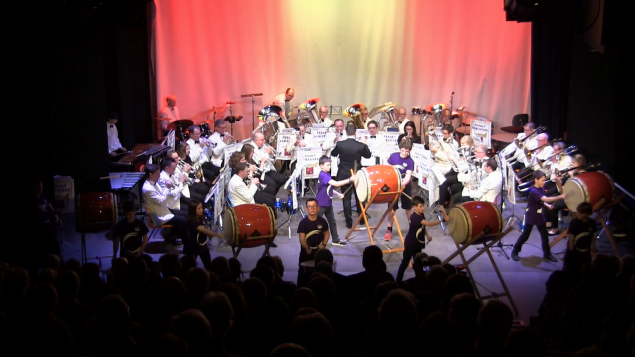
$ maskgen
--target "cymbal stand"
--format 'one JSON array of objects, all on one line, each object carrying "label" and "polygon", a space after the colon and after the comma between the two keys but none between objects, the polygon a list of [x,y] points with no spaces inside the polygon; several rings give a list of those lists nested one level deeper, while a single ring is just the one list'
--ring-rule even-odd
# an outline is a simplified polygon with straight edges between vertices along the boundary
[{"label": "cymbal stand", "polygon": [[232,104],[231,102],[227,105],[229,106],[230,114],[230,119],[231,117],[230,123],[231,133],[232,137],[234,135],[233,130],[233,125],[235,121],[233,115]]},{"label": "cymbal stand", "polygon": [[261,96],[264,94],[262,93],[254,93],[250,94],[245,94],[240,96],[243,97],[251,97],[252,107],[252,131],[255,130],[255,107],[254,109],[255,101],[255,97],[257,96]]},{"label": "cymbal stand", "polygon": [[[276,200],[276,209],[287,212],[288,216],[287,220],[286,220],[277,227],[277,229],[288,223],[288,232],[289,240],[291,240],[291,221],[297,210],[299,210],[303,218],[307,216],[307,214],[304,209],[300,202],[299,191],[297,185],[297,180],[303,170],[304,165],[296,165],[296,168],[287,181],[283,186],[286,190],[292,182],[296,182],[296,185],[292,186],[290,195],[294,195],[291,206],[289,205],[287,200],[286,204],[281,204],[279,208]],[[298,209],[293,208],[293,201],[297,204]]]}]

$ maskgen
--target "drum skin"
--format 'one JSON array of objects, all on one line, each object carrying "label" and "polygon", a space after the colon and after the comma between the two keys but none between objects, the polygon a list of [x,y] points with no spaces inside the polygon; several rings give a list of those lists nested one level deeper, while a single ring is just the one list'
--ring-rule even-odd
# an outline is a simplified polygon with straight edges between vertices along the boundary
[{"label": "drum skin", "polygon": [[118,221],[118,213],[117,198],[114,194],[106,192],[91,192],[78,195],[77,199],[76,216],[76,230],[82,232],[97,232],[111,227]]},{"label": "drum skin", "polygon": [[485,230],[485,234],[489,234],[500,233],[502,229],[502,217],[500,211],[497,206],[490,202],[472,201],[456,206],[450,210],[449,215],[448,229],[451,236],[457,244],[462,244],[466,243],[475,237],[481,232]]},{"label": "drum skin", "polygon": [[605,199],[604,204],[608,204],[612,202],[615,194],[613,181],[606,173],[597,171],[599,172],[587,172],[581,173],[574,177],[568,179],[562,188],[565,195],[565,203],[568,209],[572,212],[577,212],[577,206],[582,202],[587,202],[594,206],[603,196]]},{"label": "drum skin", "polygon": [[[264,245],[272,241],[277,233],[274,215],[272,209],[266,205],[254,204],[242,204],[225,210],[223,225],[224,236],[230,246],[235,247],[241,246],[246,248]],[[271,236],[273,237],[259,239],[258,236]]]},{"label": "drum skin", "polygon": [[[386,185],[388,187],[386,191],[391,192],[400,191],[402,187],[402,179],[398,170],[394,167],[390,165],[377,165],[363,168],[356,173],[355,182],[355,187],[357,195],[361,202],[365,203],[369,201],[372,196]],[[395,195],[378,195],[372,203],[387,203],[392,201]]]}]

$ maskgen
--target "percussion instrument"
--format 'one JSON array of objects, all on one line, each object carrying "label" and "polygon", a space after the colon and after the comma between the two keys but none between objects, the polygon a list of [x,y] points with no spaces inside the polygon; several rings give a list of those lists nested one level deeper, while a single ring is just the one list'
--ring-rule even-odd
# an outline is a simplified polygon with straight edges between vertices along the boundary
[{"label": "percussion instrument", "polygon": [[593,239],[593,235],[589,232],[584,232],[575,236],[574,239],[573,245],[575,249],[581,252],[585,252],[589,250]]},{"label": "percussion instrument", "polygon": [[254,247],[264,245],[273,241],[277,232],[276,223],[273,210],[269,207],[265,205],[255,204],[243,204],[225,210],[223,221],[223,230],[225,238],[228,244],[233,247]]},{"label": "percussion instrument", "polygon": [[[401,175],[397,169],[390,165],[375,165],[377,166],[366,167],[359,170],[355,176],[355,189],[360,202],[366,203],[376,192],[380,190],[384,192],[393,192],[400,191],[402,187],[402,179]],[[386,203],[390,202],[394,199],[394,195],[377,195],[373,203]]]},{"label": "percussion instrument", "polygon": [[472,201],[454,207],[450,210],[449,215],[448,229],[451,236],[457,244],[461,244],[466,243],[471,240],[484,231],[487,234],[491,234],[500,233],[503,227],[502,222],[502,217],[500,211],[497,206],[490,202]]},{"label": "percussion instrument", "polygon": [[412,115],[415,116],[419,115],[423,115],[428,114],[423,109],[419,107],[413,106],[412,109]]},{"label": "percussion instrument", "polygon": [[118,212],[117,195],[106,192],[89,192],[77,196],[75,209],[76,215],[76,230],[79,232],[98,232],[112,227],[117,221],[119,216]]},{"label": "percussion instrument", "polygon": [[210,129],[209,124],[206,122],[203,123],[199,125],[202,137],[207,137],[212,133]]},{"label": "percussion instrument", "polygon": [[170,130],[174,130],[177,132],[182,131],[186,131],[192,124],[193,126],[193,121],[189,120],[179,120],[171,122],[167,125],[167,129]]},{"label": "percussion instrument", "polygon": [[605,199],[604,204],[608,204],[613,201],[615,193],[613,181],[606,173],[599,171],[594,172],[587,172],[581,173],[574,177],[569,178],[563,186],[563,191],[565,195],[565,203],[568,209],[572,212],[577,212],[577,206],[582,202],[587,202],[594,206],[602,197]]}]

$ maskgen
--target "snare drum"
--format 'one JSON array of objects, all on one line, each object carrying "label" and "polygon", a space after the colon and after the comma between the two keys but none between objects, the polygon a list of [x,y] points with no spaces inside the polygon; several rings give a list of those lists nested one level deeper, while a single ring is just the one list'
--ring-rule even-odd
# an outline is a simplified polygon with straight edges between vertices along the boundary
[{"label": "snare drum", "polygon": [[[400,191],[402,187],[402,179],[400,173],[395,167],[388,165],[378,165],[364,168],[356,172],[355,183],[355,189],[360,202],[366,203],[377,191],[390,192]],[[395,195],[377,195],[373,203],[387,203],[392,201]]]},{"label": "snare drum", "polygon": [[111,227],[117,222],[118,218],[117,196],[111,193],[105,192],[91,192],[77,195],[75,208],[76,214],[76,230],[80,232],[98,232]]},{"label": "snare drum", "polygon": [[577,212],[577,206],[582,202],[587,202],[594,206],[603,196],[605,200],[603,204],[608,204],[612,202],[614,198],[614,185],[612,180],[606,173],[597,171],[599,172],[587,172],[581,173],[574,177],[568,179],[562,188],[565,195],[565,203],[568,209],[572,212]]},{"label": "snare drum", "polygon": [[[272,242],[277,233],[275,217],[272,209],[266,205],[252,204],[243,204],[225,210],[223,222],[223,230],[225,238],[230,246],[235,247],[241,246],[246,248],[260,246]],[[263,236],[267,238],[257,238]]]},{"label": "snare drum", "polygon": [[500,211],[497,206],[490,202],[472,201],[456,206],[450,210],[449,215],[448,229],[453,240],[458,244],[466,243],[483,231],[487,234],[501,233],[502,227],[502,217]]}]

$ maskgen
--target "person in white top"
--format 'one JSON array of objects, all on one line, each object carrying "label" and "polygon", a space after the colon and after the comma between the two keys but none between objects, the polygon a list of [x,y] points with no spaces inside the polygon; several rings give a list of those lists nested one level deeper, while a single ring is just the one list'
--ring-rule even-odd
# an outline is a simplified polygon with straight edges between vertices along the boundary
[{"label": "person in white top", "polygon": [[166,106],[161,109],[158,116],[161,118],[166,118],[167,120],[161,121],[161,128],[165,134],[168,131],[167,126],[170,123],[180,120],[180,116],[178,108],[176,107],[176,103],[177,99],[175,95],[170,94],[165,98],[166,102]]},{"label": "person in white top", "polygon": [[550,178],[552,182],[555,182],[557,171],[561,171],[565,169],[569,168],[573,165],[573,161],[570,155],[562,153],[565,149],[566,144],[563,142],[557,142],[553,144],[554,154],[560,154],[551,157],[550,161],[552,162],[551,167],[551,174]]},{"label": "person in white top", "polygon": [[[180,174],[184,174],[186,177],[185,185],[182,192],[182,195],[187,198],[193,198],[203,202],[210,188],[191,175],[192,168],[187,162],[181,162],[181,159],[176,150],[170,150],[166,153],[166,157],[171,158],[176,162],[175,174],[178,178]],[[186,147],[188,146],[185,144],[178,144]]]},{"label": "person in white top", "polygon": [[542,171],[546,174],[550,174],[551,167],[551,161],[547,161],[554,153],[554,148],[549,145],[549,137],[547,133],[541,133],[536,136],[537,145],[537,149],[533,151],[531,156],[530,163],[530,167],[532,167],[534,171],[538,170]]},{"label": "person in white top", "polygon": [[183,190],[187,187],[185,184],[186,175],[182,173],[176,175],[176,170],[177,164],[175,160],[169,157],[165,157],[160,164],[162,170],[158,182],[159,185],[167,196],[167,200],[166,200],[168,207],[171,211],[183,209],[185,212],[190,200],[183,195]]},{"label": "person in white top", "polygon": [[319,118],[322,122],[327,128],[333,125],[335,123],[328,117],[329,111],[328,106],[324,105],[320,107],[318,115],[319,115]]},{"label": "person in white top", "polygon": [[299,132],[296,141],[289,143],[286,148],[288,152],[292,153],[292,162],[297,160],[297,148],[305,148],[303,147],[309,148],[316,147],[314,140],[312,135],[306,132],[306,125],[302,124],[298,124],[297,128]]},{"label": "person in white top", "polygon": [[266,177],[270,178],[271,180],[267,182],[268,188],[272,181],[275,184],[271,192],[275,195],[278,191],[286,182],[286,177],[282,174],[276,171],[274,164],[274,159],[272,158],[273,150],[271,146],[265,144],[265,137],[261,132],[257,132],[252,135],[252,141],[250,144],[255,148],[251,159],[256,163],[262,163],[264,158],[264,163],[263,171]]},{"label": "person in white top", "polygon": [[236,206],[244,204],[255,204],[254,196],[258,189],[259,179],[255,177],[251,179],[251,185],[247,186],[244,181],[249,174],[249,169],[245,163],[240,162],[235,165],[233,172],[235,172],[229,182],[227,189],[232,206]]},{"label": "person in white top", "polygon": [[484,168],[487,175],[481,182],[477,190],[473,190],[469,191],[469,198],[465,197],[462,197],[461,201],[465,202],[474,200],[488,202],[497,203],[502,186],[502,175],[501,171],[497,169],[497,164],[495,159],[488,159],[484,164]]},{"label": "person in white top", "polygon": [[272,105],[276,105],[280,107],[283,111],[283,116],[288,119],[293,109],[293,106],[291,100],[294,98],[295,92],[293,88],[287,88],[285,93],[276,96],[271,102]]},{"label": "person in white top", "polygon": [[[508,162],[512,163],[512,167],[515,169],[521,169],[527,166],[529,163],[525,156],[523,149],[519,149],[518,145],[514,141],[502,150],[503,157],[504,156]],[[518,134],[516,138],[518,140],[522,140],[533,134],[535,130],[535,124],[532,122],[527,122],[523,127],[523,132]],[[532,149],[538,146],[535,136],[523,141],[522,145],[524,149],[525,148]]]},{"label": "person in white top", "polygon": [[169,210],[167,203],[168,196],[157,182],[160,177],[160,166],[156,164],[148,164],[144,170],[145,174],[144,176],[145,180],[142,187],[142,192],[145,206],[150,210],[150,214],[153,224],[157,226],[162,225],[173,225],[169,235],[173,243],[179,244],[188,233],[187,218],[187,212],[178,210]]},{"label": "person in white top", "polygon": [[210,146],[208,149],[208,153],[211,153],[211,163],[220,170],[223,166],[224,156],[224,151],[227,145],[228,139],[232,139],[231,135],[226,131],[227,122],[222,119],[217,119],[214,124],[214,133],[209,136]]},{"label": "person in white top", "polygon": [[119,114],[115,112],[108,112],[107,127],[108,150],[111,157],[114,160],[118,159],[119,155],[123,154],[127,152],[126,148],[122,146],[118,137],[118,130],[116,126],[119,119]]},{"label": "person in white top", "polygon": [[198,166],[202,167],[204,176],[207,181],[213,182],[215,178],[220,173],[220,168],[213,166],[210,161],[211,143],[208,138],[202,139],[201,134],[200,127],[196,125],[191,125],[189,128],[190,137],[186,143],[190,147],[190,152],[189,156],[194,167]]},{"label": "person in white top", "polygon": [[373,119],[371,119],[368,117],[369,113],[368,108],[364,107],[361,112],[361,119],[364,124],[364,126],[367,130],[368,128],[368,123]]},{"label": "person in white top", "polygon": [[381,152],[382,148],[386,145],[386,141],[384,137],[383,132],[379,132],[379,124],[374,120],[369,120],[366,124],[369,134],[368,138],[363,141],[366,145],[367,144],[373,155],[371,158],[366,158],[362,157],[361,164],[363,167],[367,167],[381,164],[380,157],[381,159]]},{"label": "person in white top", "polygon": [[396,115],[396,119],[399,124],[399,133],[401,134],[405,133],[405,124],[410,120],[406,118],[407,112],[405,108],[404,107],[400,107],[397,112]]},{"label": "person in white top", "polygon": [[[469,197],[470,188],[470,184],[474,179],[474,183],[479,182],[488,175],[484,168],[485,164],[484,163],[489,159],[487,155],[487,147],[484,145],[480,145],[473,148],[474,157],[470,158],[468,166],[469,170],[467,171],[460,171],[457,175],[457,179],[461,185],[460,187],[452,185],[451,193],[453,194],[457,203],[461,201],[461,196]],[[470,138],[467,135],[462,137],[461,141],[463,144],[465,138]],[[476,186],[472,188],[473,191],[477,189]],[[470,141],[465,140],[466,144]]]},{"label": "person in white top", "polygon": [[341,119],[336,119],[334,125],[334,129],[328,131],[323,142],[322,147],[325,156],[329,156],[332,150],[335,146],[338,141],[344,141],[347,137],[344,131],[344,121]]},{"label": "person in white top", "polygon": [[458,150],[459,146],[458,142],[454,139],[454,128],[451,124],[447,123],[442,126],[443,141],[448,144],[451,145],[454,150]]}]

